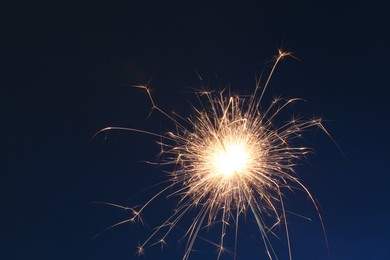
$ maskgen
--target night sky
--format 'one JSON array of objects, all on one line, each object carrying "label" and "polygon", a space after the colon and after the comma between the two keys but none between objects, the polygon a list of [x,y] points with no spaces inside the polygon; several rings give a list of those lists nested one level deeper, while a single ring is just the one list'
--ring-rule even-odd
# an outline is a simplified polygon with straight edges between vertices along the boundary
[{"label": "night sky", "polygon": [[[2,148],[1,165],[1,259],[111,259],[139,259],[135,254],[138,243],[146,239],[153,228],[170,215],[179,198],[157,199],[143,215],[146,225],[126,224],[93,237],[109,226],[130,217],[130,212],[91,202],[102,201],[134,206],[143,204],[161,188],[152,186],[167,179],[166,168],[144,164],[143,160],[155,160],[159,149],[154,137],[125,132],[114,132],[91,139],[94,133],[106,126],[132,127],[160,133],[174,128],[170,121],[154,111],[149,118],[150,103],[144,92],[129,85],[150,83],[157,103],[167,111],[175,111],[185,116],[192,114],[190,103],[197,105],[192,89],[204,86],[216,90],[229,86],[235,93],[250,94],[261,71],[269,71],[270,62],[280,48],[293,52],[298,59],[288,58],[279,65],[265,97],[267,103],[275,96],[304,98],[306,102],[290,108],[281,117],[282,121],[292,114],[323,117],[326,127],[339,144],[345,156],[329,138],[319,130],[307,131],[302,142],[314,148],[316,152],[297,168],[298,175],[318,200],[328,236],[330,252],[333,260],[390,260],[389,119],[389,91],[390,1],[198,1],[125,1],[121,2],[75,1],[17,1],[3,2],[2,59],[4,63],[0,99]],[[312,219],[308,221],[293,215],[288,217],[294,259],[313,260],[329,259],[321,226],[315,210],[303,192],[289,192],[286,201],[288,209]],[[248,214],[246,218],[242,218],[238,242],[238,259],[265,259],[264,249],[252,215]],[[158,245],[146,251],[145,259],[182,259],[186,241],[178,242],[195,214],[189,214],[174,232],[163,251]],[[203,240],[199,240],[190,259],[216,259],[217,249]],[[282,227],[274,229],[281,238],[271,237],[281,259],[289,259]],[[208,233],[202,230],[202,237],[217,242],[219,230],[217,226]],[[231,231],[228,237],[227,247],[232,248],[234,235]],[[221,259],[233,259],[232,255],[226,254]]]}]

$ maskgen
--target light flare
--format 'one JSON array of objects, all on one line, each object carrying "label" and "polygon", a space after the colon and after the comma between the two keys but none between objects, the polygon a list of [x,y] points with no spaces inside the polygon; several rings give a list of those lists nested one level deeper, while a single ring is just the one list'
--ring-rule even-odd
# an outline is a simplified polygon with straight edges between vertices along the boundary
[{"label": "light flare", "polygon": [[[135,215],[128,222],[140,219],[140,214],[157,197],[167,193],[169,197],[176,195],[180,198],[178,205],[173,214],[154,230],[152,234],[138,248],[138,253],[142,255],[147,247],[158,244],[164,245],[167,237],[185,215],[195,214],[193,222],[186,230],[187,243],[183,259],[188,259],[193,249],[201,229],[219,223],[221,230],[220,241],[215,245],[219,247],[217,260],[225,250],[225,240],[228,225],[236,224],[235,239],[238,239],[238,225],[240,217],[249,211],[254,216],[269,259],[278,259],[269,237],[276,225],[284,224],[290,260],[292,256],[286,210],[283,200],[285,190],[299,189],[305,191],[319,214],[319,211],[313,197],[295,174],[294,169],[298,161],[304,158],[312,149],[299,145],[298,139],[307,128],[318,127],[328,134],[320,119],[305,119],[294,118],[286,122],[278,122],[276,119],[280,112],[292,103],[301,100],[296,98],[285,100],[277,98],[267,107],[262,107],[262,98],[278,63],[284,57],[292,54],[280,51],[263,86],[258,81],[252,94],[248,97],[242,97],[222,91],[218,93],[200,91],[198,95],[202,101],[201,108],[194,107],[194,114],[188,118],[168,114],[157,106],[147,86],[135,86],[146,91],[154,108],[171,120],[175,126],[175,130],[161,135],[146,131],[131,128],[113,127],[104,128],[97,133],[113,130],[127,130],[159,137],[163,161],[157,164],[172,165],[174,169],[170,174],[170,184],[155,195],[139,209],[130,209]],[[233,254],[236,256],[236,247]]]},{"label": "light flare", "polygon": [[246,171],[251,159],[249,156],[249,151],[245,144],[241,143],[228,143],[216,148],[210,148],[214,150],[214,154],[210,162],[215,168],[209,172],[216,172],[216,174],[224,176],[226,178],[231,178],[235,174],[245,174],[245,170]]}]

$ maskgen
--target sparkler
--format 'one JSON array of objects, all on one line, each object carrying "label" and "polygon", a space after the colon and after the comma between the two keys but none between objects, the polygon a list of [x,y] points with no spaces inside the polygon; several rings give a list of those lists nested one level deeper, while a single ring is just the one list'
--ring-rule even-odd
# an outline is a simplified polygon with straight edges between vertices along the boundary
[{"label": "sparkler", "polygon": [[[161,152],[165,159],[159,164],[172,165],[174,169],[170,174],[170,184],[155,195],[139,209],[123,207],[115,204],[109,204],[133,211],[133,217],[115,225],[141,220],[140,213],[159,196],[168,193],[167,197],[177,195],[180,199],[177,207],[172,215],[153,231],[152,235],[138,247],[138,254],[143,254],[146,247],[158,244],[164,244],[167,237],[183,217],[191,212],[197,212],[193,221],[186,231],[187,242],[183,260],[188,259],[201,229],[221,222],[221,235],[218,244],[218,260],[224,251],[225,237],[228,225],[234,222],[237,240],[239,218],[249,212],[254,216],[269,259],[279,259],[269,239],[269,235],[276,225],[284,225],[290,259],[293,259],[283,197],[284,189],[302,189],[308,196],[319,214],[318,208],[311,194],[294,173],[295,164],[313,150],[309,148],[297,145],[295,139],[299,138],[304,130],[313,127],[318,127],[328,134],[320,119],[303,120],[295,118],[280,125],[274,122],[279,113],[290,104],[300,100],[299,98],[285,100],[277,98],[264,110],[262,106],[262,99],[279,61],[292,53],[280,51],[263,86],[258,81],[253,93],[247,98],[242,97],[222,91],[216,94],[211,92],[201,91],[197,93],[200,100],[206,99],[201,108],[194,108],[194,114],[186,119],[179,116],[170,115],[157,106],[147,86],[135,86],[146,91],[154,109],[173,121],[176,129],[163,134],[158,134],[137,129],[118,127],[107,127],[97,133],[114,130],[124,130],[152,135],[160,138]],[[265,220],[272,216],[273,224],[268,226]],[[158,235],[162,237],[155,242],[153,241]],[[234,251],[236,257],[236,241]]]}]

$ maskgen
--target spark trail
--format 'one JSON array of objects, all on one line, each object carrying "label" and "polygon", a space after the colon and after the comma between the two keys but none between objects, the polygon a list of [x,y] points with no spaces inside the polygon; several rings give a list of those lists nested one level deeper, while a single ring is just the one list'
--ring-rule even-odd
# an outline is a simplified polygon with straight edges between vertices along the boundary
[{"label": "spark trail", "polygon": [[[194,220],[186,230],[185,235],[187,241],[183,260],[188,259],[201,229],[219,222],[221,227],[220,241],[216,243],[218,249],[217,260],[225,250],[225,238],[228,224],[236,224],[235,236],[237,240],[239,218],[249,212],[254,216],[269,259],[279,259],[270,241],[269,236],[275,226],[284,225],[287,243],[289,258],[293,259],[284,201],[284,190],[299,189],[304,191],[310,198],[322,221],[318,208],[312,195],[294,173],[295,164],[313,150],[296,144],[303,131],[316,126],[328,134],[320,119],[298,119],[294,118],[287,122],[281,123],[276,120],[279,113],[289,105],[302,99],[297,98],[286,100],[277,98],[266,108],[262,108],[262,100],[279,61],[292,53],[280,51],[263,86],[257,82],[252,95],[245,98],[222,91],[218,93],[203,91],[197,93],[201,103],[200,108],[193,107],[194,112],[191,117],[185,118],[175,115],[170,115],[157,106],[147,86],[135,86],[146,91],[153,108],[173,122],[175,126],[175,131],[159,134],[137,129],[118,127],[107,127],[97,133],[114,130],[124,130],[146,134],[160,138],[160,143],[164,160],[158,164],[173,165],[169,178],[170,184],[155,195],[138,210],[128,208],[134,213],[133,217],[121,223],[135,221],[140,218],[140,213],[158,197],[168,193],[167,197],[178,196],[179,202],[173,214],[154,230],[151,236],[138,246],[138,254],[143,254],[146,247],[158,244],[165,245],[166,238],[186,215],[195,214]],[[236,242],[233,256],[236,257]],[[268,226],[271,217],[273,224]]]}]

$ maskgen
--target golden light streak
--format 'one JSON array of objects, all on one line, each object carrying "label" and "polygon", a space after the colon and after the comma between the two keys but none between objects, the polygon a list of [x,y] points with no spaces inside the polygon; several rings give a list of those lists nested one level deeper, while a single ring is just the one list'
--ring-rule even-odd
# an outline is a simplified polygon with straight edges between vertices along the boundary
[{"label": "golden light streak", "polygon": [[[174,169],[170,174],[170,184],[159,192],[138,210],[131,209],[134,215],[129,221],[139,220],[141,212],[156,198],[174,189],[168,196],[178,195],[180,200],[174,212],[168,219],[155,229],[151,236],[138,246],[138,254],[144,254],[145,248],[157,244],[164,245],[167,237],[183,217],[191,212],[197,212],[193,221],[186,231],[187,243],[183,260],[188,259],[193,248],[199,232],[202,228],[217,223],[221,224],[221,236],[218,246],[219,250],[217,260],[226,249],[224,245],[228,225],[236,224],[236,240],[238,235],[238,223],[240,217],[250,211],[254,216],[269,259],[279,259],[269,239],[269,235],[275,226],[284,224],[290,260],[292,253],[284,203],[283,202],[283,189],[300,189],[306,191],[318,212],[318,208],[311,194],[294,173],[294,167],[311,149],[300,145],[296,142],[304,131],[312,127],[318,127],[328,134],[319,119],[304,120],[295,118],[281,124],[275,121],[278,114],[290,104],[301,99],[276,99],[266,108],[262,108],[262,99],[278,63],[283,58],[292,54],[280,50],[272,68],[262,87],[257,83],[253,93],[248,99],[222,91],[216,94],[204,91],[197,94],[203,100],[201,109],[194,107],[194,114],[185,120],[179,116],[171,116],[157,106],[147,86],[135,86],[146,91],[153,107],[173,122],[176,130],[161,135],[138,129],[118,127],[107,127],[97,133],[112,130],[125,130],[147,134],[161,138],[160,142],[164,159],[161,164],[172,164]],[[274,220],[272,225],[265,225],[269,222],[270,216]],[[235,241],[234,257],[237,245]]]}]

